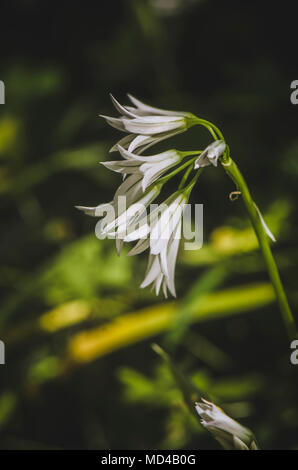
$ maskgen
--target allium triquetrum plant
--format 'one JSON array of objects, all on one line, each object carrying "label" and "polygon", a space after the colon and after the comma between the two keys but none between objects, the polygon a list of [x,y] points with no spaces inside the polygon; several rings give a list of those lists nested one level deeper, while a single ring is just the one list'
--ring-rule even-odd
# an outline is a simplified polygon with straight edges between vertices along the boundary
[{"label": "allium triquetrum plant", "polygon": [[201,397],[201,401],[196,403],[195,406],[197,412],[201,420],[202,426],[209,431],[220,444],[227,450],[258,450],[255,437],[251,430],[245,427],[227,415],[223,410],[213,403]]},{"label": "allium triquetrum plant", "polygon": [[[141,287],[152,285],[157,295],[162,287],[165,297],[168,289],[172,295],[176,296],[174,277],[177,254],[181,237],[182,217],[191,192],[195,186],[204,168],[211,165],[217,167],[219,161],[236,186],[236,190],[229,196],[233,197],[241,195],[259,243],[289,336],[296,337],[296,327],[269,243],[269,239],[275,240],[252,197],[245,181],[236,164],[231,157],[229,147],[221,131],[214,124],[191,113],[165,110],[147,105],[129,94],[130,106],[121,105],[112,95],[112,101],[120,116],[116,117],[102,116],[110,125],[127,134],[111,148],[110,152],[118,151],[122,159],[102,163],[111,170],[122,174],[124,179],[115,193],[113,201],[93,207],[76,206],[88,215],[101,217],[107,214],[97,225],[96,232],[98,238],[115,238],[118,255],[124,243],[137,242],[128,255],[136,255],[148,249],[149,255],[146,275]],[[196,125],[201,125],[209,131],[212,141],[206,148],[192,151],[184,151],[172,149],[156,154],[142,155],[155,144],[175,135],[186,131]],[[184,171],[181,182],[176,191],[148,215],[146,209],[157,197],[166,183],[175,175]],[[190,175],[193,169],[195,173],[191,179]]]}]

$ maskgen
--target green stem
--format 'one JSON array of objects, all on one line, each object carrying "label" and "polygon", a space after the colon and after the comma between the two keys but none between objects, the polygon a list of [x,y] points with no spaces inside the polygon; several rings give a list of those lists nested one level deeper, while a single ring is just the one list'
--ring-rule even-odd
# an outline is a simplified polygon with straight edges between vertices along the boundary
[{"label": "green stem", "polygon": [[260,247],[266,263],[268,272],[272,283],[287,331],[288,335],[291,340],[296,338],[297,332],[294,318],[290,309],[288,302],[279,274],[274,258],[272,254],[268,238],[265,232],[255,205],[243,176],[235,163],[230,157],[226,163],[222,158],[221,162],[226,172],[238,187],[242,196],[252,224],[259,242]]},{"label": "green stem", "polygon": [[189,175],[193,168],[190,165],[184,174],[179,185],[178,189],[179,189],[183,188],[184,184],[186,181]]},{"label": "green stem", "polygon": [[[195,116],[192,121],[192,126],[195,125],[200,125],[206,128],[215,140],[221,140],[226,143],[224,136],[220,129],[210,121]],[[228,145],[226,144],[226,149],[223,156],[222,157],[223,162],[225,163],[229,160],[230,154],[230,150]]]},{"label": "green stem", "polygon": [[225,141],[224,137],[222,133],[219,128],[209,121],[204,119],[198,118],[198,124],[200,124],[207,128],[209,131],[213,136],[215,140],[219,140],[218,139]]},{"label": "green stem", "polygon": [[196,172],[195,176],[192,179],[186,187],[181,190],[182,191],[189,195],[197,181],[202,172],[204,168],[199,168]]}]

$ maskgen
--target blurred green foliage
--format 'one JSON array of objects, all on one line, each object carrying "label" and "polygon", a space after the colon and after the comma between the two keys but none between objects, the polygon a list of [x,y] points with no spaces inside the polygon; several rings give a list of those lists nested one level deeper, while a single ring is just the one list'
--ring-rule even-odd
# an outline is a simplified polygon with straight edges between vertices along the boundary
[{"label": "blurred green foliage", "polygon": [[[240,199],[231,203],[228,196],[234,188],[221,169],[204,171],[191,202],[204,203],[204,245],[201,250],[180,252],[176,273],[178,299],[167,301],[139,288],[146,265],[146,257],[117,257],[112,240],[97,240],[94,233],[96,220],[74,210],[76,204],[93,205],[110,200],[120,179],[97,163],[108,158],[108,149],[120,136],[97,116],[113,113],[108,91],[124,102],[128,91],[157,106],[190,111],[217,123],[225,131],[233,156],[245,174],[257,202],[278,241],[273,248],[293,309],[297,309],[297,265],[298,259],[296,198],[297,194],[297,109],[289,102],[290,82],[298,77],[294,58],[295,24],[286,7],[271,4],[269,23],[267,10],[256,1],[249,2],[197,0],[130,0],[97,4],[85,2],[45,2],[13,0],[3,8],[1,78],[6,84],[6,104],[0,107],[0,192],[1,196],[0,335],[6,346],[6,366],[0,366],[0,448],[115,448],[213,448],[217,446],[189,412],[167,362],[162,363],[149,346],[155,336],[171,355],[180,372],[200,394],[216,398],[226,411],[254,431],[262,448],[298,448],[297,370],[289,363],[290,349],[256,241]],[[172,140],[169,146],[185,150],[209,143],[205,131],[192,130]],[[287,24],[282,37],[275,32]]]}]

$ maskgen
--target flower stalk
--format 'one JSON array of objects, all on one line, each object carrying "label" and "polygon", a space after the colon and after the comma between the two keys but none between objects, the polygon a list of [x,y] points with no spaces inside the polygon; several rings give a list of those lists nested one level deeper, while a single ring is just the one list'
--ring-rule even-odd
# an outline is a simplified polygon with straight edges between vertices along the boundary
[{"label": "flower stalk", "polygon": [[[276,297],[288,335],[290,340],[297,338],[297,330],[294,318],[289,305],[285,291],[283,287],[276,263],[273,256],[269,243],[268,236],[275,241],[275,239],[266,225],[258,208],[253,200],[244,178],[236,164],[230,156],[230,150],[227,144],[225,150],[221,155],[217,156],[226,172],[236,185],[237,189],[236,193],[242,195],[244,202],[246,208],[261,249]],[[208,147],[204,152],[204,160],[204,166],[214,164],[214,154],[212,147],[219,139],[225,144],[225,139],[220,129],[210,122],[201,118],[197,118],[196,124],[201,125],[207,129],[213,137],[215,142],[209,146],[211,149],[211,158],[208,154]],[[203,155],[199,155],[194,167],[199,167],[200,160],[202,161]]]},{"label": "flower stalk", "polygon": [[258,240],[267,268],[276,296],[279,306],[287,331],[288,335],[291,340],[295,338],[297,334],[295,322],[281,280],[276,263],[273,256],[267,235],[261,220],[260,215],[251,195],[244,178],[236,164],[229,156],[226,162],[221,161],[222,165],[227,173],[237,186],[241,194],[250,219]]}]

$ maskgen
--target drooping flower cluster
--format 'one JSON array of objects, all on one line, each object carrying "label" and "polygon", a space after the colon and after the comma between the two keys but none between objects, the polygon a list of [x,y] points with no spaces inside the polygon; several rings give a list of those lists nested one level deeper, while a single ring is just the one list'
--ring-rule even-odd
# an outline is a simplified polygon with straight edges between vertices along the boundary
[{"label": "drooping flower cluster", "polygon": [[[102,115],[110,125],[128,134],[110,149],[110,152],[119,151],[122,160],[102,162],[105,167],[116,172],[123,174],[125,179],[116,192],[113,199],[110,203],[92,207],[77,206],[77,208],[92,216],[102,216],[112,208],[114,216],[102,218],[96,227],[96,233],[99,238],[107,237],[115,238],[118,255],[124,242],[137,242],[128,254],[135,255],[149,249],[149,257],[146,275],[140,287],[145,287],[151,284],[158,295],[161,286],[166,297],[168,289],[174,297],[176,295],[174,277],[176,260],[181,236],[182,218],[189,191],[183,188],[173,194],[148,215],[146,209],[156,198],[159,194],[163,184],[162,177],[171,169],[178,165],[186,157],[195,155],[193,162],[200,152],[180,152],[176,150],[169,150],[153,155],[141,155],[149,148],[155,144],[184,131],[193,124],[194,117],[191,113],[169,111],[149,106],[143,103],[132,96],[128,95],[133,106],[123,106],[111,95],[112,101],[120,116],[116,118]],[[121,197],[125,198],[125,204],[121,204]]]},{"label": "drooping flower cluster", "polygon": [[243,426],[233,419],[228,416],[224,411],[213,403],[202,398],[201,402],[195,403],[196,410],[201,419],[201,423],[226,450],[258,450],[255,438],[252,432],[247,428]]},{"label": "drooping flower cluster", "polygon": [[[165,110],[147,105],[129,94],[131,105],[123,106],[111,95],[112,102],[120,115],[116,117],[102,116],[110,125],[127,134],[111,148],[110,152],[119,152],[121,159],[101,162],[106,168],[122,174],[124,179],[117,190],[112,201],[93,207],[75,206],[89,215],[102,218],[96,225],[96,234],[98,238],[115,238],[118,255],[124,243],[137,242],[128,254],[132,256],[149,249],[149,257],[146,275],[141,287],[145,287],[151,284],[158,296],[161,286],[166,297],[168,289],[174,297],[176,295],[174,279],[175,267],[182,231],[182,218],[191,191],[203,167],[211,165],[217,166],[218,159],[226,155],[228,149],[220,131],[207,121],[198,118],[191,113]],[[168,138],[185,131],[190,127],[197,124],[205,126],[210,132],[214,140],[205,150],[181,151],[173,149],[150,155],[143,155],[144,152],[154,145]],[[185,172],[177,191],[147,215],[147,209],[159,195],[164,184],[171,178],[185,168]],[[259,215],[266,234],[271,235],[260,213]],[[189,173],[193,168],[198,170],[193,178],[188,182]]]}]

